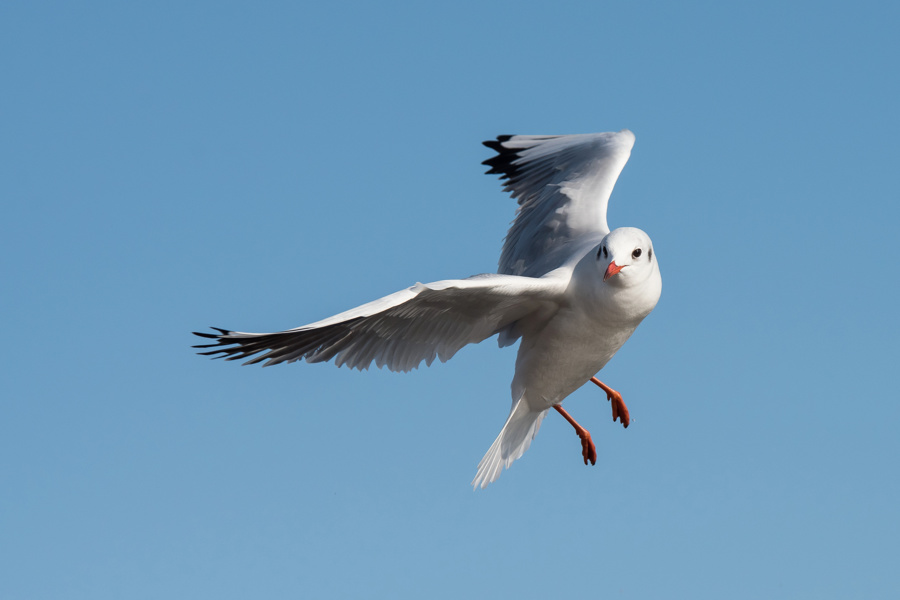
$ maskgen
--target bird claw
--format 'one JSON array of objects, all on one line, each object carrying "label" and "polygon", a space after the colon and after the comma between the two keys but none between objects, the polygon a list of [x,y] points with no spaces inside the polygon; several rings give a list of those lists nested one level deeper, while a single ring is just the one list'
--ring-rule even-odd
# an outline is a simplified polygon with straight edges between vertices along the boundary
[{"label": "bird claw", "polygon": [[618,418],[622,423],[626,429],[630,423],[630,415],[620,393],[608,386],[595,377],[592,377],[590,381],[598,386],[606,392],[608,400],[611,404],[613,419],[614,423]]},{"label": "bird claw", "polygon": [[630,415],[622,397],[617,391],[611,389],[611,393],[607,391],[607,397],[611,404],[613,421],[620,420],[624,428],[628,427],[630,423]]},{"label": "bird claw", "polygon": [[590,461],[591,466],[596,464],[597,456],[596,448],[589,433],[585,430],[583,434],[579,433],[582,445],[582,453],[585,466]]},{"label": "bird claw", "polygon": [[587,465],[589,460],[592,465],[596,464],[597,456],[596,448],[592,440],[589,432],[575,421],[559,404],[553,406],[574,428],[581,441],[582,447],[582,455],[584,460],[584,464]]}]

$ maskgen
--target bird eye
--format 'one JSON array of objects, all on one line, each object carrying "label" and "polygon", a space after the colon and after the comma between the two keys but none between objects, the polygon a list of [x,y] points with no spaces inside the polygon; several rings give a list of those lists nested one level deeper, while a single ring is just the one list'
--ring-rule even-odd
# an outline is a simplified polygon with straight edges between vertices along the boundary
[{"label": "bird eye", "polygon": [[642,253],[642,249],[638,248],[633,251],[632,256],[636,259],[640,257]]},{"label": "bird eye", "polygon": [[602,249],[603,254],[606,259],[608,256],[608,252],[606,247],[604,246]]}]

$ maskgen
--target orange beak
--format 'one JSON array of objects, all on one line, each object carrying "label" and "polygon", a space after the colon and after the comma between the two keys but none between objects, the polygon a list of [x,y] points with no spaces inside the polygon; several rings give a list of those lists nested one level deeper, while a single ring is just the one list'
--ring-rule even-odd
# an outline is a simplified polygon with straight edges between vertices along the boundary
[{"label": "orange beak", "polygon": [[609,280],[608,279],[619,272],[623,267],[616,264],[615,261],[611,261],[604,275],[603,281]]}]

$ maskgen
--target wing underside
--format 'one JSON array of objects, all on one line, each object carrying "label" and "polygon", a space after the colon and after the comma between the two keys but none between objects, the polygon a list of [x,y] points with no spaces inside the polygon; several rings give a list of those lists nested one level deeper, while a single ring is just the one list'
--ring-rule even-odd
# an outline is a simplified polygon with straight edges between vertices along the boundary
[{"label": "wing underside", "polygon": [[540,276],[561,265],[587,239],[598,240],[609,232],[606,215],[609,197],[620,173],[628,159],[634,142],[634,136],[628,129],[620,132],[555,136],[503,136],[483,143],[498,154],[482,163],[490,167],[487,174],[499,174],[505,189],[518,201],[519,207],[516,217],[505,239],[498,268],[499,273],[518,275]]},{"label": "wing underside", "polygon": [[206,350],[202,354],[228,360],[249,359],[245,364],[265,362],[265,366],[294,361],[321,362],[332,360],[339,365],[365,370],[372,364],[395,371],[408,371],[418,367],[424,360],[428,366],[437,358],[445,362],[465,345],[482,341],[519,320],[535,313],[546,314],[554,311],[564,287],[557,281],[500,275],[482,275],[462,280],[452,280],[417,285],[328,319],[295,329],[273,333],[245,333],[216,328],[217,333],[194,333],[215,342],[195,347]]}]

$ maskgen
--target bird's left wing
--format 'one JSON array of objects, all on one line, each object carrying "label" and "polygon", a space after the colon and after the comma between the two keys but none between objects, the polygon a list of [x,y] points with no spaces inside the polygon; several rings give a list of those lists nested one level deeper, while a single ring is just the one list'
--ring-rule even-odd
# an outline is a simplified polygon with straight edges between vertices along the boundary
[{"label": "bird's left wing", "polygon": [[294,329],[275,333],[244,333],[215,328],[219,333],[194,333],[202,337],[213,339],[216,343],[194,346],[210,350],[199,353],[229,360],[255,357],[243,364],[265,362],[265,366],[304,359],[308,362],[324,362],[333,359],[337,365],[366,370],[373,361],[379,368],[385,366],[394,371],[408,371],[418,367],[423,360],[429,365],[437,358],[445,362],[466,344],[479,342],[524,317],[546,318],[555,313],[565,292],[566,281],[552,277],[538,278],[487,274],[460,280],[449,280],[416,285],[327,319]]}]

